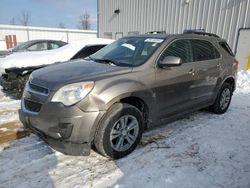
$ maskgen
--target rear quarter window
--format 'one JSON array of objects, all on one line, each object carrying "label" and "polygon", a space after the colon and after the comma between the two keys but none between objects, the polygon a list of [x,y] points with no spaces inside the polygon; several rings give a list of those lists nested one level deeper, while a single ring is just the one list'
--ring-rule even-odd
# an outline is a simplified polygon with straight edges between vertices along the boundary
[{"label": "rear quarter window", "polygon": [[228,44],[225,42],[219,42],[219,45],[224,49],[222,50],[226,51],[229,55],[234,57],[235,56]]}]

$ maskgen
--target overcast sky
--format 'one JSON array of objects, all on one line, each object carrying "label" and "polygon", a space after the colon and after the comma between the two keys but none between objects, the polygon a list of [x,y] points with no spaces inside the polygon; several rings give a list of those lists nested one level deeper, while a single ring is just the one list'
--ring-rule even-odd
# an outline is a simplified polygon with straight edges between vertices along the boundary
[{"label": "overcast sky", "polygon": [[22,11],[29,11],[31,15],[31,19],[30,26],[54,27],[58,27],[60,23],[64,24],[68,28],[73,28],[73,29],[77,28],[80,14],[87,12],[91,15],[91,29],[96,30],[97,24],[97,0],[0,0],[0,24],[10,24],[12,19],[14,18],[16,24],[19,25],[18,17]]}]

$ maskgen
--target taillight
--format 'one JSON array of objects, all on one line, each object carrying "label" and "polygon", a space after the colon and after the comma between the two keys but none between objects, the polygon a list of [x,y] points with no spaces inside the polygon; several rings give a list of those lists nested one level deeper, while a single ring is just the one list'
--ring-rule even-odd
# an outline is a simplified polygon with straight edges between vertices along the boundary
[{"label": "taillight", "polygon": [[235,59],[233,64],[238,70],[239,62],[237,59]]}]

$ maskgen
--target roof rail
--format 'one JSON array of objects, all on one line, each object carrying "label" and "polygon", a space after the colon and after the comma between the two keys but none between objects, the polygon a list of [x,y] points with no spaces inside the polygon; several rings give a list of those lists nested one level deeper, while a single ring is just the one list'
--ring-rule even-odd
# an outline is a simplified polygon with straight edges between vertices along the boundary
[{"label": "roof rail", "polygon": [[146,32],[146,34],[166,34],[166,31],[148,31],[150,32]]},{"label": "roof rail", "polygon": [[182,33],[187,34],[196,34],[200,35],[209,36],[213,37],[220,38],[218,35],[211,33],[203,32],[188,30],[187,30]]}]

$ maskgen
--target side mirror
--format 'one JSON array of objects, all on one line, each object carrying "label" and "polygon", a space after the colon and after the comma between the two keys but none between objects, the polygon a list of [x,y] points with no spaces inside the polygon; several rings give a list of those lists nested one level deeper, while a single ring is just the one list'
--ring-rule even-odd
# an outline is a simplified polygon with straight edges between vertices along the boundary
[{"label": "side mirror", "polygon": [[179,66],[183,63],[182,62],[181,58],[173,56],[167,56],[161,61],[159,61],[158,65],[160,66],[158,67],[164,68],[170,66]]}]

